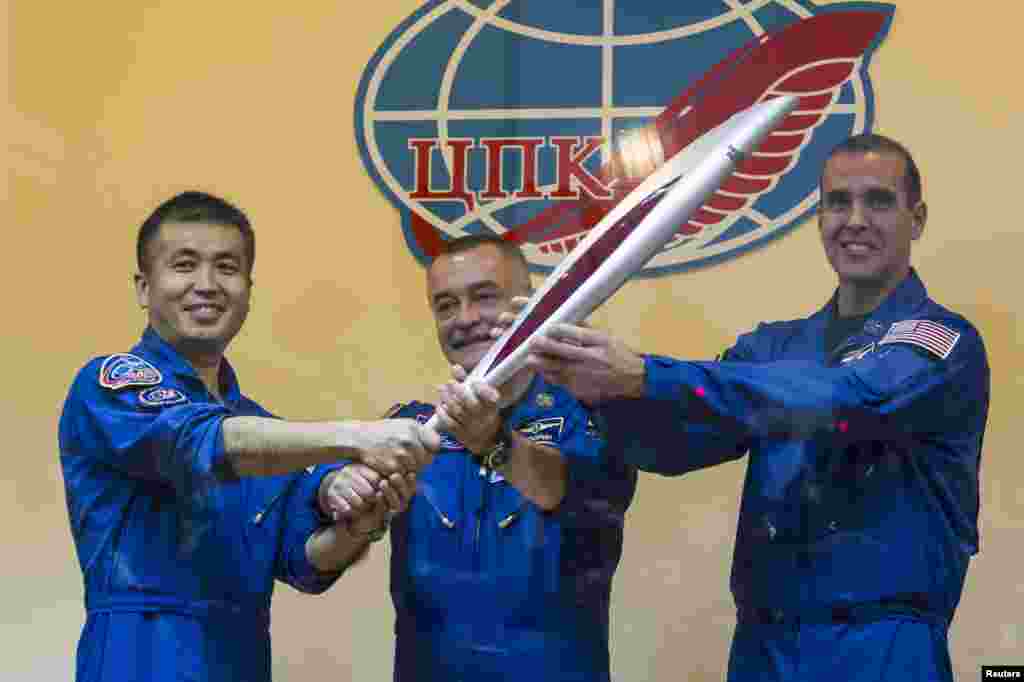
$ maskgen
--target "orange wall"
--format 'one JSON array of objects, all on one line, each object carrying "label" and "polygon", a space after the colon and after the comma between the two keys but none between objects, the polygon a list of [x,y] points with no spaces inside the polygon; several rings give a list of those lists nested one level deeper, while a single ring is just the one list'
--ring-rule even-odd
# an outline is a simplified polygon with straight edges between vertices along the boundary
[{"label": "orange wall", "polygon": [[[0,565],[0,640],[11,643],[0,660],[3,679],[69,679],[83,616],[80,578],[69,538],[54,426],[74,370],[92,355],[127,350],[144,324],[130,289],[135,228],[157,202],[186,187],[205,188],[236,200],[252,217],[260,240],[253,313],[230,353],[247,391],[280,414],[299,418],[372,417],[400,399],[430,398],[432,386],[447,377],[423,295],[423,274],[403,243],[397,215],[365,174],[353,140],[352,106],[358,80],[375,47],[419,4],[410,0],[380,0],[357,9],[336,0],[310,0],[297,4],[150,0],[146,3],[18,3],[9,7],[8,106],[2,110],[9,170],[2,204],[7,241],[0,276],[5,291],[3,353],[7,360],[0,398],[9,472],[0,483],[5,559]],[[1021,142],[1024,102],[1019,84],[1015,12],[1013,3],[964,3],[900,0],[891,33],[874,58],[872,74],[878,100],[877,128],[909,144],[923,169],[931,219],[914,259],[935,298],[972,318],[985,335],[993,371],[993,401],[983,466],[983,553],[974,561],[952,635],[954,664],[966,680],[984,663],[1024,662],[1024,593],[1019,548],[1024,526],[1024,461],[1011,424],[1024,403],[1023,360],[1016,344],[1024,311],[1019,278],[1024,241],[1016,215]],[[744,461],[681,479],[644,478],[628,519],[625,558],[614,585],[613,669],[622,680],[720,680],[734,619],[727,581]],[[768,246],[718,267],[628,284],[594,319],[645,350],[707,358],[760,320],[800,316],[820,306],[835,285],[811,222]],[[281,680],[376,680],[390,675],[392,611],[386,591],[387,548],[381,545],[322,599],[301,597],[282,587],[274,606],[275,668]]]}]

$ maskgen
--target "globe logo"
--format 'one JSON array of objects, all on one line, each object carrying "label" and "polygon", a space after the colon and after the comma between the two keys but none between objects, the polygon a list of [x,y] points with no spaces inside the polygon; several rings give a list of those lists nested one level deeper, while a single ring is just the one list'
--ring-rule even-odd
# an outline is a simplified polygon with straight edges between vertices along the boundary
[{"label": "globe logo", "polygon": [[644,0],[566,3],[519,0],[434,0],[425,4],[392,32],[370,61],[361,79],[355,105],[355,134],[365,166],[379,188],[399,211],[407,244],[421,263],[430,260],[444,240],[468,234],[495,233],[520,244],[533,268],[550,271],[611,208],[665,160],[732,115],[763,100],[785,94],[799,95],[800,106],[678,231],[672,241],[648,263],[641,275],[657,275],[715,263],[764,244],[801,222],[818,204],[818,174],[828,150],[848,135],[871,130],[875,104],[868,71],[871,55],[887,34],[895,8],[890,4],[851,2],[818,7],[804,0],[695,0],[683,4]]}]

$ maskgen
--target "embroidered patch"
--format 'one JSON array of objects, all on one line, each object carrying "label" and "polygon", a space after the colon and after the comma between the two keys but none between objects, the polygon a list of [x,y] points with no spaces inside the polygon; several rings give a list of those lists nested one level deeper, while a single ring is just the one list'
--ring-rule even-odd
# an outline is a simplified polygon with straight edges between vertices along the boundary
[{"label": "embroidered patch", "polygon": [[564,426],[565,417],[552,417],[536,420],[518,428],[518,432],[522,434],[530,440],[534,442],[551,443],[557,441],[561,434]]},{"label": "embroidered patch", "polygon": [[858,348],[844,354],[840,361],[841,365],[846,363],[861,359],[870,353],[874,351],[876,347],[876,343],[872,343],[864,347]]},{"label": "embroidered patch", "polygon": [[942,359],[947,359],[957,343],[961,335],[957,332],[942,324],[928,320],[908,320],[893,324],[878,344],[905,343],[923,348]]},{"label": "embroidered patch", "polygon": [[147,361],[137,356],[130,354],[114,354],[105,359],[100,369],[99,376],[99,384],[106,388],[117,390],[129,386],[151,386],[161,383],[162,375],[156,367]]},{"label": "embroidered patch", "polygon": [[866,333],[875,335],[880,334],[884,331],[884,326],[879,322],[875,320],[869,320],[864,327],[864,332]]},{"label": "embroidered patch", "polygon": [[180,404],[188,402],[188,398],[180,391],[169,387],[157,386],[140,391],[138,395],[140,402],[144,405],[151,407],[162,407],[171,405]]}]

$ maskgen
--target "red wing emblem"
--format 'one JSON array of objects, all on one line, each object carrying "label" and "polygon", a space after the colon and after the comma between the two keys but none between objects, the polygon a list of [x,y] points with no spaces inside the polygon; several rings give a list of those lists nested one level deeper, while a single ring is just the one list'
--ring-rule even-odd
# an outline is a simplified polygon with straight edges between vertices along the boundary
[{"label": "red wing emblem", "polygon": [[[797,162],[802,149],[809,143],[815,127],[821,123],[838,101],[842,87],[859,66],[860,60],[886,22],[886,14],[872,11],[836,11],[805,18],[775,33],[765,34],[729,55],[678,97],[646,127],[634,133],[601,170],[600,176],[615,192],[609,200],[598,200],[584,193],[580,200],[560,202],[504,235],[509,241],[537,243],[542,252],[567,252],[625,196],[664,161],[736,113],[759,102],[784,95],[800,96],[798,109],[749,156],[701,209],[679,228],[679,239],[722,228],[729,218],[737,216],[776,184]],[[417,230],[415,215],[412,223],[421,244],[429,251],[440,243],[440,236],[428,224]]]}]

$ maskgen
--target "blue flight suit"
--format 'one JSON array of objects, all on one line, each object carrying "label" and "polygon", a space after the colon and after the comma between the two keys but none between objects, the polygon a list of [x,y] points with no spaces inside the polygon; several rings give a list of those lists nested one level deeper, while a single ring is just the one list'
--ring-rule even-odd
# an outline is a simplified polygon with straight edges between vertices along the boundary
[{"label": "blue flight suit", "polygon": [[[435,460],[419,474],[417,492],[408,511],[391,523],[391,591],[396,614],[395,682],[499,682],[607,682],[609,678],[609,609],[612,578],[622,553],[624,515],[635,491],[637,472],[604,448],[586,410],[569,394],[536,376],[522,401],[504,411],[504,423],[537,442],[557,448],[567,460],[568,476],[566,497],[556,510],[547,513],[528,501],[497,473],[483,469],[463,446],[447,435]],[[396,415],[426,421],[435,408],[416,402],[403,406]]]},{"label": "blue flight suit", "polygon": [[969,558],[978,551],[979,462],[989,403],[989,369],[980,334],[967,320],[931,301],[915,271],[867,318],[862,330],[828,353],[824,341],[836,298],[808,319],[764,324],[739,339],[718,362],[685,362],[647,355],[644,399],[609,401],[595,412],[611,448],[621,448],[626,459],[645,470],[676,475],[750,454],[742,500],[730,583],[739,614],[731,651],[729,680],[953,680],[947,642],[948,626],[961,595]]},{"label": "blue flight suit", "polygon": [[318,485],[329,467],[265,478],[237,478],[225,458],[221,424],[226,416],[271,416],[241,392],[233,370],[225,360],[221,366],[220,382],[223,405],[210,395],[190,364],[150,328],[130,353],[93,359],[79,372],[71,388],[60,420],[59,443],[71,527],[83,576],[87,616],[78,649],[77,682],[138,680],[263,682],[271,679],[269,617],[275,577],[304,592],[320,593],[329,587],[339,574],[319,574],[305,556],[305,541],[321,523],[315,503]]}]

